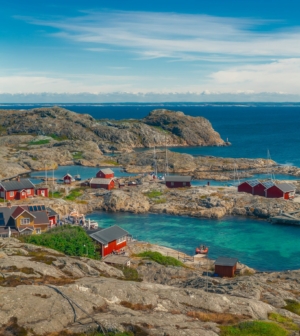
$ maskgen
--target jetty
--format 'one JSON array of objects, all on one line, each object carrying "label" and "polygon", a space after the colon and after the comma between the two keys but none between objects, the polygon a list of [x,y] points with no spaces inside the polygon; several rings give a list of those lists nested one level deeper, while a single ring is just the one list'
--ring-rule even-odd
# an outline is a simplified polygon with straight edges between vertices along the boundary
[{"label": "jetty", "polygon": [[300,211],[290,212],[291,213],[286,213],[282,211],[280,215],[271,217],[270,220],[271,223],[278,224],[293,225],[300,226]]}]

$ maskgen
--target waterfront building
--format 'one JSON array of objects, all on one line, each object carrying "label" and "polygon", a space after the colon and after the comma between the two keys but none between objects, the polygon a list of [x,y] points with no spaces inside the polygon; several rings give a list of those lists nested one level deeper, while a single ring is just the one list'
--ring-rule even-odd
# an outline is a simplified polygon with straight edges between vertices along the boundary
[{"label": "waterfront building", "polygon": [[174,176],[165,176],[165,182],[167,187],[170,188],[178,188],[187,187],[191,187],[191,176],[176,176],[172,175]]},{"label": "waterfront building", "polygon": [[7,203],[7,207],[0,207],[0,237],[5,237],[23,235],[39,234],[48,230],[51,226],[50,218],[53,219],[53,215],[58,216],[50,207],[46,209],[45,205],[16,205],[12,206],[11,203]]},{"label": "waterfront building", "polygon": [[250,180],[248,181],[242,182],[242,183],[238,185],[238,192],[244,192],[248,193],[253,194],[253,188],[258,185],[259,185],[260,182],[257,180]]},{"label": "waterfront building", "polygon": [[35,192],[37,196],[45,197],[49,197],[49,188],[45,186],[43,187],[36,187]]},{"label": "waterfront building", "polygon": [[98,250],[102,257],[106,256],[113,253],[119,253],[127,244],[128,232],[116,225],[110,227],[105,229],[101,229],[94,232],[90,231],[87,232],[92,239],[96,241],[98,246]]},{"label": "waterfront building", "polygon": [[98,178],[102,178],[109,179],[114,178],[114,172],[109,168],[104,168],[106,169],[101,169],[97,172],[96,177]]},{"label": "waterfront building", "polygon": [[219,257],[215,262],[215,274],[222,277],[234,277],[235,272],[237,268],[238,259],[236,258],[223,257]]},{"label": "waterfront building", "polygon": [[253,186],[252,190],[252,194],[254,195],[263,196],[264,198],[265,194],[265,190],[266,188],[264,184],[265,183],[263,183],[259,181],[256,182],[258,182],[257,184]]},{"label": "waterfront building", "polygon": [[1,198],[9,201],[14,200],[18,200],[25,199],[29,197],[33,197],[35,194],[35,187],[33,183],[28,179],[22,179],[18,178],[16,181],[12,181],[0,182],[0,196]]},{"label": "waterfront building", "polygon": [[111,178],[92,178],[90,182],[90,187],[93,188],[101,188],[109,190],[113,189],[115,185],[114,180]]},{"label": "waterfront building", "polygon": [[68,173],[63,177],[64,184],[70,184],[76,180]]},{"label": "waterfront building", "polygon": [[265,196],[265,197],[270,198],[283,198],[287,200],[290,199],[294,198],[295,196],[296,187],[291,184],[287,183],[277,183],[279,184],[266,185]]}]

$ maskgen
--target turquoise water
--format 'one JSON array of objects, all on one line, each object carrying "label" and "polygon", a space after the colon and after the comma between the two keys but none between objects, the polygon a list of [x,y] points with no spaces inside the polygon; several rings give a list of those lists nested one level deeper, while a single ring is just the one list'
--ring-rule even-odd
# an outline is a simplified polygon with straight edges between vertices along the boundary
[{"label": "turquoise water", "polygon": [[87,217],[97,221],[101,227],[108,227],[115,224],[122,227],[139,240],[166,246],[182,251],[193,256],[195,247],[202,243],[209,246],[209,257],[214,259],[220,256],[225,256],[236,257],[243,263],[258,270],[264,271],[300,269],[300,227],[275,225],[262,221],[239,217],[227,217],[220,220],[211,220],[172,216],[167,215],[145,214],[139,215],[124,213],[120,214],[119,213],[93,213]]}]

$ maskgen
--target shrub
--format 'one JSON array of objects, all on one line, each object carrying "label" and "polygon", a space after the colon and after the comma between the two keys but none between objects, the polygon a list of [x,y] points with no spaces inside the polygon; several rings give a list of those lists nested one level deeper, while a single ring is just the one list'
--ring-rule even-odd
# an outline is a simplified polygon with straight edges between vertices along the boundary
[{"label": "shrub", "polygon": [[81,152],[74,152],[76,153],[72,153],[72,156],[74,160],[81,159],[83,158],[83,153]]},{"label": "shrub", "polygon": [[63,194],[61,192],[57,191],[54,192],[50,191],[49,194],[49,198],[62,198],[63,196]]},{"label": "shrub", "polygon": [[286,300],[287,305],[284,307],[282,308],[285,309],[298,315],[300,315],[300,303],[294,300]]},{"label": "shrub", "polygon": [[163,193],[161,191],[153,190],[151,191],[146,193],[145,195],[150,198],[155,198],[161,196]]},{"label": "shrub", "polygon": [[65,200],[73,201],[75,200],[83,194],[83,189],[81,188],[76,188],[71,190],[68,196],[64,197]]},{"label": "shrub", "polygon": [[86,256],[92,258],[99,259],[99,255],[95,250],[95,246],[91,238],[88,236],[83,228],[77,226],[65,225],[66,226],[57,227],[39,235],[21,236],[19,239],[27,243],[31,243],[37,245],[48,247],[61,252],[68,255],[73,256]]},{"label": "shrub", "polygon": [[257,321],[250,321],[246,322],[243,322],[233,326],[220,326],[221,331],[220,336],[277,336],[286,336],[290,333],[279,325],[273,322]]},{"label": "shrub", "polygon": [[137,254],[138,257],[142,257],[145,258],[150,259],[158,263],[166,266],[170,265],[171,266],[176,266],[181,267],[185,266],[183,263],[175,258],[167,256],[163,256],[161,253],[158,252],[147,251]]},{"label": "shrub", "polygon": [[291,318],[285,317],[277,313],[273,312],[271,313],[269,313],[268,318],[271,320],[276,322],[280,324],[284,327],[289,330],[299,330],[299,328],[297,324],[295,324]]}]

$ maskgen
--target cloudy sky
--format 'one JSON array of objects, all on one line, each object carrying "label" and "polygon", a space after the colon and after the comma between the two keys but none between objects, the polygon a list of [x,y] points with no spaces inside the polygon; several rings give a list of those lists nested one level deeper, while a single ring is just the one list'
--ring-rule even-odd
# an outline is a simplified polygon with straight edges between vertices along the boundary
[{"label": "cloudy sky", "polygon": [[124,101],[300,101],[300,21],[299,17],[300,3],[295,0],[248,0],[148,1],[122,0],[118,1],[84,0],[53,0],[49,1],[25,0],[0,1],[0,102],[29,101],[33,102],[52,101],[69,102]]}]

